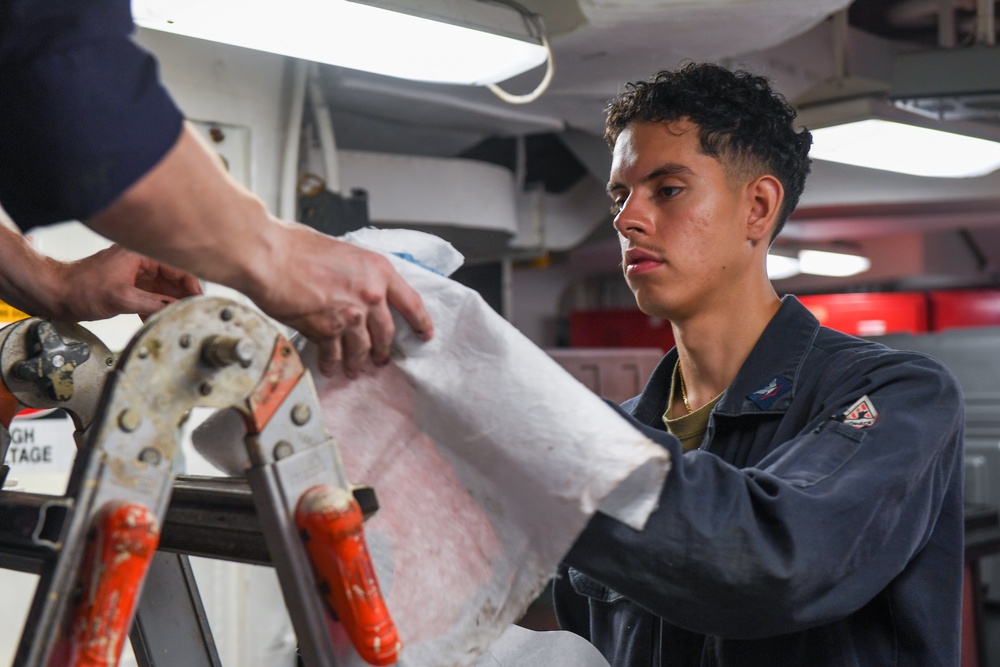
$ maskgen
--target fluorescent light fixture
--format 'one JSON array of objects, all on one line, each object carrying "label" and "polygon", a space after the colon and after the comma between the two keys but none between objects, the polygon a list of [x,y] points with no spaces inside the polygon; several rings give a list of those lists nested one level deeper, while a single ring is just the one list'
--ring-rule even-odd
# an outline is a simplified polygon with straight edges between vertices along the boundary
[{"label": "fluorescent light fixture", "polygon": [[766,259],[767,263],[766,267],[768,277],[773,280],[778,280],[792,277],[800,273],[800,263],[798,257],[791,257],[783,255],[769,253]]},{"label": "fluorescent light fixture", "polygon": [[770,280],[778,280],[790,278],[800,274],[806,274],[836,277],[848,277],[867,271],[870,267],[870,260],[862,256],[836,252],[800,249],[797,253],[787,248],[770,251],[767,257],[767,274]]},{"label": "fluorescent light fixture", "polygon": [[869,119],[812,131],[814,142],[809,155],[814,158],[865,167],[921,176],[955,178],[983,176],[1000,168],[1000,143],[977,138],[880,119]]},{"label": "fluorescent light fixture", "polygon": [[1000,142],[984,138],[989,129],[972,123],[957,121],[943,122],[905,111],[882,99],[860,98],[804,107],[799,114],[799,122],[812,132],[814,143],[809,154],[814,158],[864,167],[920,176],[952,178],[966,178],[986,175],[1000,168]]},{"label": "fluorescent light fixture", "polygon": [[[345,0],[131,0],[134,19],[141,27],[390,76],[426,82],[481,85],[496,83],[544,64],[548,55],[546,48],[528,32],[522,15],[514,9],[476,0],[441,0],[430,4],[463,9],[450,23]],[[494,32],[485,32],[482,12],[492,12],[490,20],[498,16],[503,27]],[[511,25],[516,25],[522,38],[515,38]],[[459,23],[472,24],[475,28],[462,27]]]},{"label": "fluorescent light fixture", "polygon": [[849,254],[814,250],[801,250],[798,254],[799,263],[801,272],[816,275],[836,277],[847,277],[862,273],[870,268],[871,262],[867,257]]}]

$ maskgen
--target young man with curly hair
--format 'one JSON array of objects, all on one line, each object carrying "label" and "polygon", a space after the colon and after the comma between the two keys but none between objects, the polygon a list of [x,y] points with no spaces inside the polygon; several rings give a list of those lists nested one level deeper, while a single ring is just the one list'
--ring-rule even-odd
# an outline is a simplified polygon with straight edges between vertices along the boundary
[{"label": "young man with curly hair", "polygon": [[708,64],[693,64],[630,85],[609,106],[605,136],[614,153],[609,189],[621,244],[625,278],[644,313],[671,321],[677,344],[661,361],[641,395],[622,405],[632,418],[671,452],[673,464],[656,510],[642,532],[598,514],[572,549],[556,583],[556,611],[562,626],[592,640],[614,667],[663,666],[736,667],[953,666],[959,664],[963,538],[962,467],[963,402],[954,377],[936,361],[915,353],[896,351],[824,328],[794,297],[778,298],[765,273],[768,247],[799,200],[809,168],[810,134],[794,127],[795,112],[763,77]]}]

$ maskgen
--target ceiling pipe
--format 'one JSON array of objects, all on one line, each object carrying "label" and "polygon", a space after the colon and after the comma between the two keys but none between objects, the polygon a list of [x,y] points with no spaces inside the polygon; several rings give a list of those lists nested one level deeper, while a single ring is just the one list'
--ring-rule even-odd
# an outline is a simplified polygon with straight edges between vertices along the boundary
[{"label": "ceiling pipe", "polygon": [[976,43],[982,45],[992,46],[996,44],[996,23],[995,0],[977,0],[976,15]]},{"label": "ceiling pipe", "polygon": [[832,14],[832,38],[835,74],[837,78],[843,80],[849,75],[847,47],[849,32],[849,23],[848,10],[845,9]]},{"label": "ceiling pipe", "polygon": [[308,61],[296,60],[292,62],[292,89],[290,93],[289,108],[282,155],[279,200],[279,217],[286,220],[297,220],[296,189],[298,175],[298,161],[302,119],[305,104],[308,72],[309,66]]},{"label": "ceiling pipe", "polygon": [[326,185],[328,190],[339,195],[342,188],[335,136],[330,112],[323,91],[318,63],[311,62],[308,77],[308,94],[314,119],[319,137]]},{"label": "ceiling pipe", "polygon": [[425,104],[433,104],[473,113],[481,117],[514,123],[522,123],[538,132],[548,131],[553,132],[560,132],[566,129],[565,121],[556,117],[529,113],[507,106],[499,106],[490,103],[464,99],[447,93],[434,92],[423,88],[402,86],[395,82],[387,83],[366,78],[355,77],[348,75],[342,75],[339,84],[342,89],[383,95]]},{"label": "ceiling pipe", "polygon": [[938,44],[943,48],[954,48],[957,44],[957,30],[954,4],[956,0],[938,0],[939,4],[938,19]]}]

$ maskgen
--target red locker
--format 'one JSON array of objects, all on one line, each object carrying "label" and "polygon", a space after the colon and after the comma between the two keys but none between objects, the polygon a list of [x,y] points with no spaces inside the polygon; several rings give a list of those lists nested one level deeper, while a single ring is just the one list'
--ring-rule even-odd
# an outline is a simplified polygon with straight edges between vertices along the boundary
[{"label": "red locker", "polygon": [[947,329],[986,326],[1000,326],[1000,289],[971,289],[963,290],[933,291],[929,293],[931,322],[931,330],[937,332]]},{"label": "red locker", "polygon": [[928,301],[924,293],[855,293],[807,296],[798,299],[817,317],[822,325],[856,336],[873,336],[896,333],[925,333],[929,330]]},{"label": "red locker", "polygon": [[651,317],[635,309],[600,309],[574,311],[570,313],[570,347],[609,348],[617,348],[656,347],[666,351],[674,346],[674,340],[670,323],[663,319]]}]

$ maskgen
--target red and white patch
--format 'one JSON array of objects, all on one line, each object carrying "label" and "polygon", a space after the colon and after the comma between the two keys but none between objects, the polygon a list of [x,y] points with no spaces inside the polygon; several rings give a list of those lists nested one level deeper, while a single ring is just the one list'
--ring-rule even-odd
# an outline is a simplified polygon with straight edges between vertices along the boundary
[{"label": "red and white patch", "polygon": [[844,423],[848,424],[857,428],[866,428],[872,426],[878,420],[878,413],[869,397],[865,394],[844,413]]}]

